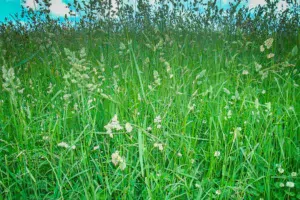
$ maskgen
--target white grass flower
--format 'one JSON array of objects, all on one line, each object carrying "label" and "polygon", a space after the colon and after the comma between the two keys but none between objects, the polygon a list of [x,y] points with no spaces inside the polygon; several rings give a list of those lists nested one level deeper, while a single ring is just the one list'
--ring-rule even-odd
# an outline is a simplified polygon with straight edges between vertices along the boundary
[{"label": "white grass flower", "polygon": [[290,106],[288,109],[288,110],[292,111],[296,111],[295,110],[294,106]]},{"label": "white grass flower", "polygon": [[249,71],[247,70],[243,70],[242,73],[244,75],[248,75],[249,73]]},{"label": "white grass flower", "polygon": [[50,94],[53,92],[53,86],[51,82],[48,87],[48,89],[47,93]]},{"label": "white grass flower", "polygon": [[63,97],[63,98],[65,101],[69,100],[69,99],[71,96],[71,94],[65,94]]},{"label": "white grass flower", "polygon": [[161,116],[159,115],[154,119],[154,123],[158,123],[157,124],[161,123]]},{"label": "white grass flower", "polygon": [[284,169],[281,167],[279,167],[278,170],[279,173],[282,174],[284,173]]},{"label": "white grass flower", "polygon": [[101,147],[98,145],[96,146],[94,146],[93,149],[94,151],[99,149]]},{"label": "white grass flower", "polygon": [[193,159],[191,159],[191,164],[194,164],[195,162],[195,160]]},{"label": "white grass flower", "polygon": [[274,39],[272,38],[267,39],[264,43],[264,44],[268,50],[269,49],[272,47],[272,46]]},{"label": "white grass flower", "polygon": [[284,183],[280,183],[279,185],[280,187],[284,187],[285,186]]},{"label": "white grass flower", "polygon": [[190,105],[189,103],[188,107],[189,111],[190,111],[194,110],[195,106],[195,104]]},{"label": "white grass flower", "polygon": [[254,104],[256,109],[258,109],[260,105],[259,101],[256,97]]},{"label": "white grass flower", "polygon": [[155,85],[159,86],[160,84],[161,86],[161,80],[159,74],[156,70],[153,71],[154,81]]},{"label": "white grass flower", "polygon": [[227,88],[223,88],[223,90],[226,94],[230,95],[230,92]]},{"label": "white grass flower", "polygon": [[216,194],[219,195],[221,194],[221,190],[216,190]]},{"label": "white grass flower", "polygon": [[270,113],[271,109],[271,102],[267,102],[269,103],[265,103],[265,105],[267,109],[267,111],[269,111]]},{"label": "white grass flower", "polygon": [[262,90],[262,94],[265,94],[266,92],[266,90]]},{"label": "white grass flower", "polygon": [[260,63],[255,62],[255,68],[257,72],[261,70],[262,66],[263,65],[258,64]]},{"label": "white grass flower", "polygon": [[149,132],[152,131],[152,127],[148,126],[150,127],[147,127],[147,131]]},{"label": "white grass flower", "polygon": [[260,47],[260,52],[264,52],[265,50],[264,46],[262,44]]},{"label": "white grass flower", "polygon": [[148,85],[149,90],[152,91],[155,89],[151,86],[153,85]]},{"label": "white grass flower", "polygon": [[232,116],[232,111],[230,109],[227,113],[227,117],[229,120]]},{"label": "white grass flower", "polygon": [[286,186],[290,188],[294,188],[295,185],[294,182],[286,182]]},{"label": "white grass flower", "polygon": [[274,57],[276,55],[272,53],[271,53],[267,55],[267,58],[270,59]]},{"label": "white grass flower", "polygon": [[111,156],[112,160],[112,163],[116,166],[119,164],[120,160],[121,156],[120,158],[119,151],[114,152]]},{"label": "white grass flower", "polygon": [[201,185],[200,185],[196,183],[195,186],[197,188],[201,188]]},{"label": "white grass flower", "polygon": [[182,157],[182,155],[179,151],[177,154],[178,157]]},{"label": "white grass flower", "polygon": [[62,142],[57,145],[57,146],[65,148],[69,148],[69,144],[66,143],[66,142]]},{"label": "white grass flower", "polygon": [[296,177],[297,175],[297,173],[296,172],[292,172],[291,175],[292,177]]},{"label": "white grass flower", "polygon": [[50,137],[48,136],[43,136],[42,139],[46,141],[50,140]]},{"label": "white grass flower", "polygon": [[23,88],[19,90],[18,91],[19,94],[23,94],[23,93],[25,89],[26,88]]},{"label": "white grass flower", "polygon": [[112,122],[110,122],[105,126],[103,127],[107,130],[105,131],[111,136],[109,137],[113,137],[112,132],[113,130],[117,130],[118,131],[123,129],[124,128],[120,125],[116,114],[115,114],[111,121]]},{"label": "white grass flower", "polygon": [[130,123],[126,123],[125,126],[126,131],[127,133],[131,133],[133,129],[133,128]]},{"label": "white grass flower", "polygon": [[215,157],[219,157],[221,155],[220,151],[215,151],[214,154]]},{"label": "white grass flower", "polygon": [[159,143],[154,143],[154,147],[156,147],[161,151],[163,151],[164,147],[163,149],[163,144]]},{"label": "white grass flower", "polygon": [[157,129],[161,129],[162,125],[161,127],[161,124],[158,124],[157,127]]},{"label": "white grass flower", "polygon": [[121,42],[119,48],[121,50],[125,50],[126,48],[125,44]]},{"label": "white grass flower", "polygon": [[123,170],[121,171],[125,170],[126,167],[126,163],[124,158],[121,158],[119,166],[120,170]]}]

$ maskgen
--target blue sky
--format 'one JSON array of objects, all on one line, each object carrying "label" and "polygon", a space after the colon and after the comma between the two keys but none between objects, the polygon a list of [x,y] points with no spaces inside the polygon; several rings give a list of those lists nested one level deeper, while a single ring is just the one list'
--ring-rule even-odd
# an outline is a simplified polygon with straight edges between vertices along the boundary
[{"label": "blue sky", "polygon": [[[21,6],[22,0],[0,0],[0,21],[3,21],[5,17],[9,17],[11,14],[18,13],[21,11]],[[69,10],[66,7],[66,3],[71,0],[51,0],[52,4],[51,8],[50,6],[51,14],[54,16],[60,17],[63,16],[68,13]],[[264,5],[266,1],[262,0],[249,0],[249,4],[248,4],[250,8],[253,8],[259,5]],[[278,9],[285,9],[287,5],[284,0],[281,0],[278,4]],[[34,0],[26,0],[25,3],[28,7],[36,8],[34,4]],[[225,7],[226,7],[231,0],[219,0],[220,4]],[[148,0],[152,3],[156,0]],[[133,2],[136,0],[127,0]],[[113,4],[116,0],[112,0]]]}]

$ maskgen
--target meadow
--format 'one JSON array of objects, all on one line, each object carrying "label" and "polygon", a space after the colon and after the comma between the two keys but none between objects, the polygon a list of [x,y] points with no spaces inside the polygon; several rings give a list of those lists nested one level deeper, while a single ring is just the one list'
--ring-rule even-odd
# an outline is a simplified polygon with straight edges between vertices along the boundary
[{"label": "meadow", "polygon": [[168,28],[153,27],[142,31],[125,30],[108,32],[96,29],[83,31],[62,28],[60,32],[38,30],[27,37],[7,29],[2,33],[0,47],[1,52],[0,129],[0,199],[300,199],[299,158],[299,111],[300,107],[299,72],[299,35],[284,41],[278,33],[255,35],[220,30]]}]

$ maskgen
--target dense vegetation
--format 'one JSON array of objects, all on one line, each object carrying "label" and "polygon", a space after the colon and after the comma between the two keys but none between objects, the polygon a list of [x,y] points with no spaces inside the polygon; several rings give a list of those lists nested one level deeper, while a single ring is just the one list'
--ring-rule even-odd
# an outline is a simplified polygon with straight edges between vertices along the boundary
[{"label": "dense vegetation", "polygon": [[227,9],[220,6],[220,1],[172,1],[158,0],[154,5],[142,0],[132,5],[118,0],[117,8],[108,1],[91,0],[87,2],[75,1],[69,4],[70,14],[62,18],[54,18],[49,11],[50,1],[37,1],[38,11],[25,7],[20,15],[16,14],[0,25],[1,86],[0,95],[0,199],[300,199],[299,162],[300,157],[299,126],[300,97],[299,84],[299,4],[290,1],[288,9],[279,11],[276,0],[251,10],[241,1],[232,1]]}]

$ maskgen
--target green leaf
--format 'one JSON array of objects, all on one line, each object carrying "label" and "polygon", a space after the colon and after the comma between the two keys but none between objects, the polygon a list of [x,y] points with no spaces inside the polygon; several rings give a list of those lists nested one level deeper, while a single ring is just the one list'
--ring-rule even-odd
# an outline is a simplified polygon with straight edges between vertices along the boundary
[{"label": "green leaf", "polygon": [[139,154],[139,160],[141,168],[142,175],[144,178],[144,158],[143,160],[144,145],[143,138],[141,129],[139,129],[138,132],[138,138]]},{"label": "green leaf", "polygon": [[285,190],[285,193],[290,196],[295,196],[295,193],[287,190]]},{"label": "green leaf", "polygon": [[297,44],[292,50],[291,54],[293,55],[291,56],[296,56],[298,53],[298,49]]}]

